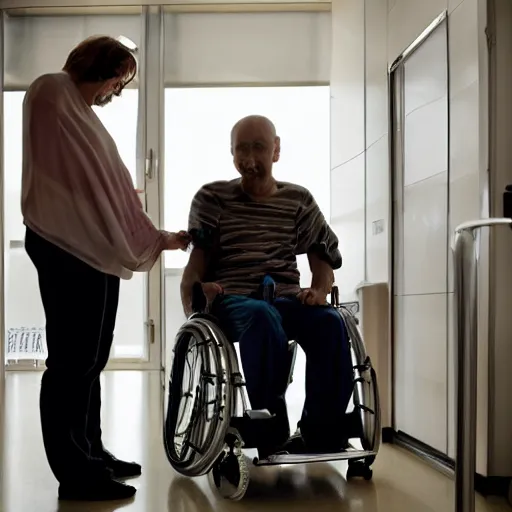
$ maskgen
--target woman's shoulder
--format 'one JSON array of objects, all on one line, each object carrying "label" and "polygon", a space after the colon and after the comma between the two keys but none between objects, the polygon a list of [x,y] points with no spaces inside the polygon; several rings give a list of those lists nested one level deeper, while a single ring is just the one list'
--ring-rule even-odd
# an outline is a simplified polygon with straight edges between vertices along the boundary
[{"label": "woman's shoulder", "polygon": [[62,89],[66,87],[69,80],[65,74],[66,73],[49,73],[40,76],[34,80],[27,91],[26,96],[26,101],[32,101],[40,99],[44,99],[46,101],[55,101],[62,95]]}]

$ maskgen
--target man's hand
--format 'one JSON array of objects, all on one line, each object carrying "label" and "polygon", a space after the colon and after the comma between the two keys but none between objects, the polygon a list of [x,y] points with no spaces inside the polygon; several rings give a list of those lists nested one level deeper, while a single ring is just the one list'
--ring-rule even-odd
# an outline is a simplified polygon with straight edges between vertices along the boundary
[{"label": "man's hand", "polygon": [[207,283],[202,283],[202,288],[205,295],[207,299],[208,303],[212,303],[215,298],[219,295],[223,293],[223,288],[218,284],[214,282],[209,282]]},{"label": "man's hand", "polygon": [[[201,283],[202,291],[206,299],[206,304],[211,304],[218,295],[223,293],[223,288],[218,284],[214,282],[208,282],[206,283]],[[184,310],[187,317],[191,316],[194,311],[192,305],[193,307],[193,301],[199,300],[193,298],[194,290],[187,290],[186,292],[182,290],[182,298],[184,306]],[[199,298],[200,304],[204,301]],[[198,307],[203,307],[202,305]]]},{"label": "man's hand", "polygon": [[297,297],[302,303],[306,305],[317,306],[322,306],[327,304],[327,301],[325,292],[319,289],[311,288],[307,288],[298,293]]},{"label": "man's hand", "polygon": [[185,231],[181,231],[177,233],[165,233],[165,241],[164,245],[166,250],[178,250],[176,249],[186,250],[190,243],[191,239],[190,235]]}]

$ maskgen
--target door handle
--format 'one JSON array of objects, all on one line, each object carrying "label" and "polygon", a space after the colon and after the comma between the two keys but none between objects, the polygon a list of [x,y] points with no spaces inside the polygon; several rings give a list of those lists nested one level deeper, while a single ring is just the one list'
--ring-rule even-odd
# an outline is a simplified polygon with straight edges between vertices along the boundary
[{"label": "door handle", "polygon": [[154,150],[150,148],[148,151],[145,164],[145,175],[147,180],[153,180],[155,176],[156,172],[156,161],[155,157]]},{"label": "door handle", "polygon": [[155,325],[154,321],[151,319],[146,322],[146,326],[148,330],[148,335],[150,345],[155,343]]}]

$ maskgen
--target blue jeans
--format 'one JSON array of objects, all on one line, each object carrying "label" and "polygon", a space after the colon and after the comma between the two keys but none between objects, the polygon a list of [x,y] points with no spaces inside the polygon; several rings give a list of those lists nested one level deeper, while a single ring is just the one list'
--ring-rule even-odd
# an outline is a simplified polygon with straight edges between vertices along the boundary
[{"label": "blue jeans", "polygon": [[239,342],[241,359],[252,409],[256,410],[267,409],[272,413],[282,417],[289,432],[288,420],[284,401],[290,367],[288,347],[288,340],[295,340],[304,350],[306,357],[306,397],[301,422],[301,430],[305,443],[311,450],[326,451],[336,451],[343,448],[344,436],[343,429],[346,410],[353,391],[352,363],[348,336],[343,320],[337,311],[329,306],[305,306],[296,298],[277,298],[272,305],[264,301],[243,296],[226,295],[217,297],[212,306],[212,313],[218,318],[221,328],[232,342]]}]

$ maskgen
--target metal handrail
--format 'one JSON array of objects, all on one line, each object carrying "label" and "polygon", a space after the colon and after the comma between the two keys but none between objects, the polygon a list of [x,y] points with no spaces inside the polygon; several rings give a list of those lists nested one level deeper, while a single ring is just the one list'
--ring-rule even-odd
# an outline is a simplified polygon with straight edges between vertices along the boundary
[{"label": "metal handrail", "polygon": [[476,414],[478,330],[478,288],[479,244],[481,228],[505,225],[512,226],[512,218],[491,218],[463,223],[455,229],[454,260],[456,314],[457,366],[457,440],[456,463],[456,512],[475,512],[475,495],[474,482],[476,470]]}]

